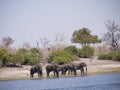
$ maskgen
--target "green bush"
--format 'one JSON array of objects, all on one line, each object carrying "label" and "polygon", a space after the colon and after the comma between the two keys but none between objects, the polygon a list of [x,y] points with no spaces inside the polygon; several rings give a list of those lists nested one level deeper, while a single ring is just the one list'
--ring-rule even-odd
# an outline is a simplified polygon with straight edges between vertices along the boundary
[{"label": "green bush", "polygon": [[18,64],[20,65],[23,64],[24,60],[24,59],[23,55],[22,55],[17,52],[13,54],[12,55],[10,59],[10,63],[14,65],[15,67],[17,63]]},{"label": "green bush", "polygon": [[82,48],[82,49],[79,50],[79,57],[84,58],[89,58],[94,55],[94,49],[88,45],[84,45]]},{"label": "green bush", "polygon": [[73,59],[72,55],[67,52],[63,50],[61,51],[56,51],[52,52],[49,56],[53,64],[54,63],[59,63],[57,64],[63,63],[67,63],[72,61]]},{"label": "green bush", "polygon": [[[4,48],[0,48],[0,66],[12,66],[10,65],[16,66],[17,64],[21,65],[22,64],[27,65],[25,64],[30,64],[31,65],[39,63],[39,62],[42,57],[42,52],[36,48],[32,48],[29,50],[22,48],[21,48],[17,50],[15,51],[17,52],[12,53],[14,52],[11,52],[8,50]],[[38,58],[39,56],[39,60]]]},{"label": "green bush", "polygon": [[79,50],[75,47],[77,46],[68,46],[70,47],[66,47],[64,50],[74,56],[78,56],[79,52]]},{"label": "green bush", "polygon": [[8,65],[10,61],[11,53],[9,52],[10,51],[4,48],[0,48],[0,61],[1,65],[0,66],[7,66]]},{"label": "green bush", "polygon": [[31,48],[29,52],[30,57],[29,55],[30,59],[29,57],[29,64],[31,64],[31,65],[39,63],[42,58],[42,52],[36,48]]},{"label": "green bush", "polygon": [[27,65],[25,64],[30,64],[31,65],[39,63],[38,56],[39,54],[39,59],[43,58],[42,57],[42,55],[41,51],[36,48],[32,48],[29,50],[23,48],[19,49],[16,53],[19,53],[17,54],[21,57],[19,57],[19,61],[24,62],[21,64]]},{"label": "green bush", "polygon": [[98,57],[99,60],[116,60],[120,61],[120,52],[111,52],[113,53],[104,54],[100,54]]}]

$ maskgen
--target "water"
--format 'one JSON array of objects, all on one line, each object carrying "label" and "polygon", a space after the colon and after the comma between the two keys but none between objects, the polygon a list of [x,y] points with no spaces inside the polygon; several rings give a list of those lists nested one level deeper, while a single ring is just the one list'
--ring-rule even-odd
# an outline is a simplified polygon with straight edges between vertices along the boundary
[{"label": "water", "polygon": [[52,78],[46,79],[48,78],[38,79],[24,80],[8,81],[0,81],[0,90],[120,90],[120,73],[114,73],[112,74],[105,74],[95,75],[91,75],[80,77],[68,77],[56,78]]}]

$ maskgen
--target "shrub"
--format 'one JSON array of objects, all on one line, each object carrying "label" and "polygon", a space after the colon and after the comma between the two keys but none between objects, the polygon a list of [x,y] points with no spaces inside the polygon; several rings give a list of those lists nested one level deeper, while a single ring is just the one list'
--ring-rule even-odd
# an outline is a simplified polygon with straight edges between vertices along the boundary
[{"label": "shrub", "polygon": [[[39,63],[39,61],[42,57],[42,55],[41,51],[36,48],[32,48],[29,50],[22,48],[19,49],[15,52],[14,53],[9,51],[10,50],[8,50],[4,48],[0,48],[0,66],[10,66],[11,65],[16,66],[17,64],[21,65],[22,64],[26,65],[27,64],[31,64],[31,65]],[[39,55],[39,60],[38,58]]]},{"label": "shrub", "polygon": [[120,52],[111,52],[113,53],[104,54],[100,54],[98,57],[99,60],[116,60],[120,61]]},{"label": "shrub", "polygon": [[8,65],[10,61],[11,53],[9,52],[10,51],[4,48],[0,48],[0,63],[1,65],[0,66],[7,66]]},{"label": "shrub", "polygon": [[74,56],[78,56],[79,52],[79,50],[75,47],[77,46],[68,46],[70,47],[66,47],[64,50]]},{"label": "shrub", "polygon": [[17,63],[18,64],[20,65],[23,64],[24,60],[24,59],[23,55],[22,55],[17,52],[13,54],[12,55],[10,59],[10,63],[14,65],[15,67]]},{"label": "shrub", "polygon": [[87,45],[84,45],[82,49],[79,50],[79,56],[83,58],[89,58],[94,55],[94,49],[91,47]]},{"label": "shrub", "polygon": [[63,50],[61,51],[56,51],[52,52],[49,56],[53,64],[54,63],[59,63],[57,64],[64,63],[71,62],[73,58],[72,55],[67,52]]},{"label": "shrub", "polygon": [[[36,48],[32,48],[29,50],[22,48],[17,51],[20,56],[24,58],[22,58],[20,59],[24,59],[23,62],[24,65],[29,64],[31,65],[39,63],[39,59],[43,58],[42,57],[42,55],[41,51]],[[39,58],[38,60],[38,56],[39,54]]]}]

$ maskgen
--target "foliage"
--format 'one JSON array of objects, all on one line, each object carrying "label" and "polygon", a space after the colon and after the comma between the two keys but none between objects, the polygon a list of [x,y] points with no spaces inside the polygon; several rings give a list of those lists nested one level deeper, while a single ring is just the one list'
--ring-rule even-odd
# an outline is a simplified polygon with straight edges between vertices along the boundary
[{"label": "foliage", "polygon": [[20,65],[23,64],[24,60],[23,54],[22,56],[19,52],[15,52],[17,53],[14,53],[10,59],[10,63],[12,63],[15,67],[17,63],[18,64]]},{"label": "foliage", "polygon": [[113,53],[104,54],[100,54],[98,57],[99,60],[116,60],[120,61],[120,52],[111,52]]},{"label": "foliage", "polygon": [[89,45],[85,45],[82,47],[83,48],[79,50],[79,56],[83,58],[89,58],[94,55],[94,48],[90,47]]},{"label": "foliage", "polygon": [[0,48],[0,62],[2,66],[6,66],[9,62],[11,54],[10,53],[7,49],[3,48]]},{"label": "foliage", "polygon": [[120,29],[118,25],[114,23],[116,22],[112,21],[114,22],[111,21],[108,21],[108,23],[106,23],[106,27],[108,31],[106,31],[108,32],[104,34],[103,40],[106,44],[111,46],[112,51],[117,51],[118,50],[118,46],[120,43]]},{"label": "foliage", "polygon": [[42,53],[40,49],[35,48],[31,48],[30,51],[33,56],[38,58],[40,61],[42,58]]},{"label": "foliage", "polygon": [[63,50],[59,51],[56,51],[52,52],[49,56],[53,63],[59,63],[57,64],[64,63],[71,62],[73,58],[72,55],[67,52]]},{"label": "foliage", "polygon": [[97,43],[102,41],[100,40],[99,40],[97,35],[91,35],[91,31],[87,28],[83,28],[81,29],[77,30],[79,31],[75,30],[72,36],[71,42],[72,41],[74,43],[79,43],[83,45],[89,44],[92,43]]},{"label": "foliage", "polygon": [[13,66],[25,64],[25,65],[28,64],[32,65],[35,64],[39,63],[40,59],[41,61],[42,55],[41,51],[36,48],[32,48],[29,50],[22,48],[18,49],[17,51],[13,53],[14,52],[9,52],[9,50],[5,48],[0,48],[0,65],[5,66],[13,65],[11,66]]},{"label": "foliage", "polygon": [[36,48],[32,48],[29,50],[23,48],[18,50],[19,56],[20,54],[22,58],[23,56],[24,60],[23,64],[27,65],[25,64],[32,64],[30,65],[37,64],[42,57],[42,55],[41,51],[40,51]]},{"label": "foliage", "polygon": [[74,56],[78,56],[79,52],[77,48],[75,47],[77,46],[69,46],[64,49],[64,50]]},{"label": "foliage", "polygon": [[27,49],[21,48],[19,49],[18,49],[16,53],[18,53],[20,57],[23,57],[23,63],[21,64],[28,64],[29,60],[28,57],[29,59],[29,51]]}]

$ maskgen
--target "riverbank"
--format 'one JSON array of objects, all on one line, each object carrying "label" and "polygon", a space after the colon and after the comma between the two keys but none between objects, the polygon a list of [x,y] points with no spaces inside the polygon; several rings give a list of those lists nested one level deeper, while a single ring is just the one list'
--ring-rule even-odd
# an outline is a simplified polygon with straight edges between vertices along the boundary
[{"label": "riverbank", "polygon": [[[82,59],[80,59],[76,61],[74,61],[74,63],[85,62],[87,63],[88,67],[88,74],[98,74],[109,73],[120,72],[120,62],[118,61],[102,60],[97,60],[95,57],[93,60],[81,58]],[[26,79],[30,79],[30,73],[29,75],[30,71],[29,71],[31,67],[32,66],[23,66],[23,68],[16,67],[16,68],[9,67],[0,69],[0,80],[17,80]],[[43,65],[43,78],[46,78],[46,73],[45,69],[46,65]],[[80,71],[77,71],[77,76],[80,76]],[[38,78],[37,74],[34,74],[34,78]],[[51,71],[50,76],[51,77],[53,77],[53,73]],[[62,77],[64,77],[63,75]]]}]

